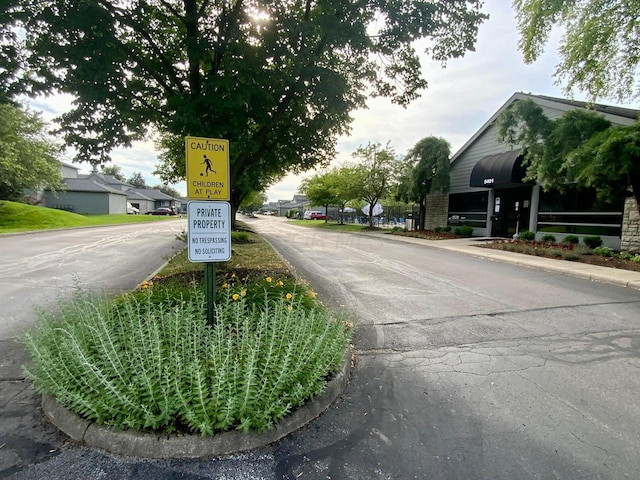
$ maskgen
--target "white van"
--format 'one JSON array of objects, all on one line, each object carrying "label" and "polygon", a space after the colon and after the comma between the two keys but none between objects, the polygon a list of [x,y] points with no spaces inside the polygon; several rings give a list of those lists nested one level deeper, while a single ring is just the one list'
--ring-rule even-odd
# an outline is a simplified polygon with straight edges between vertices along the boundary
[{"label": "white van", "polygon": [[139,209],[133,206],[131,203],[127,202],[127,214],[139,214]]}]

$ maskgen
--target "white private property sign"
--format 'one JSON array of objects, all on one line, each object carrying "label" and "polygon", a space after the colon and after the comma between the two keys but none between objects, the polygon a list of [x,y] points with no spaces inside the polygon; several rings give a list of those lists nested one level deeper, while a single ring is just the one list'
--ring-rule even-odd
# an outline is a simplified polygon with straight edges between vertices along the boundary
[{"label": "white private property sign", "polygon": [[188,218],[188,257],[191,262],[211,262],[226,261],[231,258],[231,208],[229,202],[207,201],[190,201],[187,208]]}]

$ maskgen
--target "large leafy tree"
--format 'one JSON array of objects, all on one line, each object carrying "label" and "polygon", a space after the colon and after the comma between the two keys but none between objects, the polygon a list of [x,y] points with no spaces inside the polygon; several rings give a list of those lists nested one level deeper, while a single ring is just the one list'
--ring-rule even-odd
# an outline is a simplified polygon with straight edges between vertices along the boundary
[{"label": "large leafy tree", "polygon": [[260,210],[264,204],[268,203],[268,196],[263,192],[253,192],[246,196],[240,206],[240,208],[246,212],[252,212]]},{"label": "large leafy tree", "polygon": [[22,200],[27,190],[35,192],[44,188],[48,188],[54,191],[63,187],[59,159],[61,149],[47,133],[46,126],[39,114],[28,111],[12,105],[0,105],[0,200]]},{"label": "large leafy tree", "polygon": [[[300,190],[306,195],[308,200],[313,204],[318,205],[323,205],[328,211],[328,206],[333,205],[338,206],[342,213],[348,202],[358,198],[361,192],[361,188],[358,182],[360,178],[356,167],[347,164],[339,167],[335,167],[325,172],[317,174],[309,178],[303,180]],[[339,222],[343,223],[343,217],[342,215]]]},{"label": "large leafy tree", "polygon": [[133,172],[130,177],[125,182],[137,188],[142,189],[148,188],[147,187],[146,182],[141,172]]},{"label": "large leafy tree", "polygon": [[121,167],[117,165],[107,165],[101,167],[101,173],[105,175],[109,175],[120,181],[125,182],[125,176],[123,171]]},{"label": "large leafy tree", "polygon": [[640,122],[629,126],[614,126],[606,119],[594,112],[582,109],[571,110],[555,120],[546,117],[541,107],[530,100],[524,100],[515,103],[497,118],[498,138],[513,145],[518,145],[526,149],[523,162],[526,166],[526,178],[538,182],[546,189],[554,188],[563,191],[567,186],[593,187],[600,198],[605,199],[631,188],[636,201],[640,200]]},{"label": "large leafy tree", "polygon": [[636,0],[513,0],[521,36],[519,46],[523,52],[525,61],[533,62],[540,56],[552,30],[558,27],[565,32],[559,48],[561,60],[556,69],[556,78],[565,84],[565,89],[568,94],[576,87],[588,93],[592,101],[598,98],[613,98],[619,101],[640,98],[640,89],[636,80],[640,61],[640,28],[637,21],[640,16],[640,2]]},{"label": "large leafy tree", "polygon": [[[403,106],[413,100],[426,85],[414,42],[427,38],[431,57],[443,62],[473,49],[478,26],[487,16],[481,13],[482,0],[423,1],[345,0],[129,0],[6,0],[0,12],[4,45],[20,49],[20,37],[7,34],[22,26],[25,33],[28,57],[18,84],[29,93],[71,92],[76,98],[73,109],[61,118],[67,142],[78,150],[78,159],[102,165],[109,157],[109,151],[145,136],[151,127],[159,134],[163,155],[157,171],[165,182],[173,183],[185,176],[183,137],[187,135],[230,139],[232,203],[235,208],[246,194],[262,190],[286,171],[301,171],[333,159],[337,137],[349,131],[350,112],[365,105],[366,93],[388,97]],[[13,91],[12,75],[7,77],[7,90]],[[7,68],[17,68],[5,61]]]},{"label": "large leafy tree", "polygon": [[595,188],[601,198],[609,198],[626,188],[630,187],[640,213],[640,122],[636,122],[631,126],[615,126],[594,135],[586,142],[571,153],[569,160],[576,182],[581,185]]},{"label": "large leafy tree", "polygon": [[[321,205],[325,207],[325,215],[328,215],[328,206],[337,204],[339,200],[333,187],[330,172],[318,173],[309,178],[304,179],[301,183],[299,189],[307,198],[311,205]],[[327,222],[327,218],[325,218],[325,223]]]},{"label": "large leafy tree", "polygon": [[370,227],[374,228],[374,217],[373,213],[375,205],[379,203],[381,199],[389,195],[394,187],[400,174],[401,166],[400,162],[396,157],[395,150],[388,144],[383,146],[378,142],[359,147],[352,155],[360,161],[355,166],[353,172],[356,178],[357,192],[359,197],[370,205],[368,218]]},{"label": "large leafy tree", "polygon": [[431,136],[422,139],[408,152],[404,159],[405,169],[401,176],[398,188],[397,198],[407,202],[416,202],[419,206],[419,229],[425,229],[426,211],[426,200],[428,195],[432,193],[448,193],[450,184],[450,145],[445,139]]}]

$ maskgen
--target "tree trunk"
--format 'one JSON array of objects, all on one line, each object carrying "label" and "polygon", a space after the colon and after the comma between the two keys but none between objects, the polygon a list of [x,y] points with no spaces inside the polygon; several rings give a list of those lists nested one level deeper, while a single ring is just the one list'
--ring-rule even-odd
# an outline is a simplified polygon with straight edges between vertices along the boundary
[{"label": "tree trunk", "polygon": [[418,230],[425,230],[426,216],[426,198],[421,198],[419,204],[419,213],[418,226]]}]

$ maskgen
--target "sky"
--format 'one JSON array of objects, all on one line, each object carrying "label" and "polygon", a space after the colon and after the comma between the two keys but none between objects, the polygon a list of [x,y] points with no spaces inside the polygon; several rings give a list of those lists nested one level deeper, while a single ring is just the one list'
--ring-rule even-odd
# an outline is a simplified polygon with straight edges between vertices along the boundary
[{"label": "sky", "polygon": [[[388,99],[369,99],[368,108],[353,113],[352,129],[349,135],[338,138],[337,148],[338,154],[332,165],[354,160],[351,153],[370,142],[388,143],[398,154],[404,154],[421,139],[428,136],[442,137],[450,143],[453,155],[515,92],[521,92],[559,97],[564,97],[561,86],[555,84],[553,76],[558,59],[557,50],[558,35],[548,43],[544,53],[534,64],[526,65],[517,46],[519,37],[514,12],[508,0],[485,0],[483,10],[491,16],[480,26],[475,51],[460,59],[450,60],[445,68],[425,57],[423,64],[423,73],[430,85],[420,98],[405,108],[392,104]],[[162,182],[151,174],[160,160],[152,139],[136,143],[130,149],[119,149],[112,152],[112,164],[119,165],[127,178],[134,172],[141,172],[147,184],[153,186]],[[296,193],[302,179],[311,175],[314,171],[299,175],[288,175],[266,191],[269,201],[291,200]],[[49,120],[69,109],[71,97],[57,96],[30,101],[31,109],[42,110],[45,119]],[[186,184],[182,182],[172,186],[186,196]],[[87,173],[91,167],[79,164],[82,173]],[[585,100],[578,91],[573,97],[577,100]]]}]

